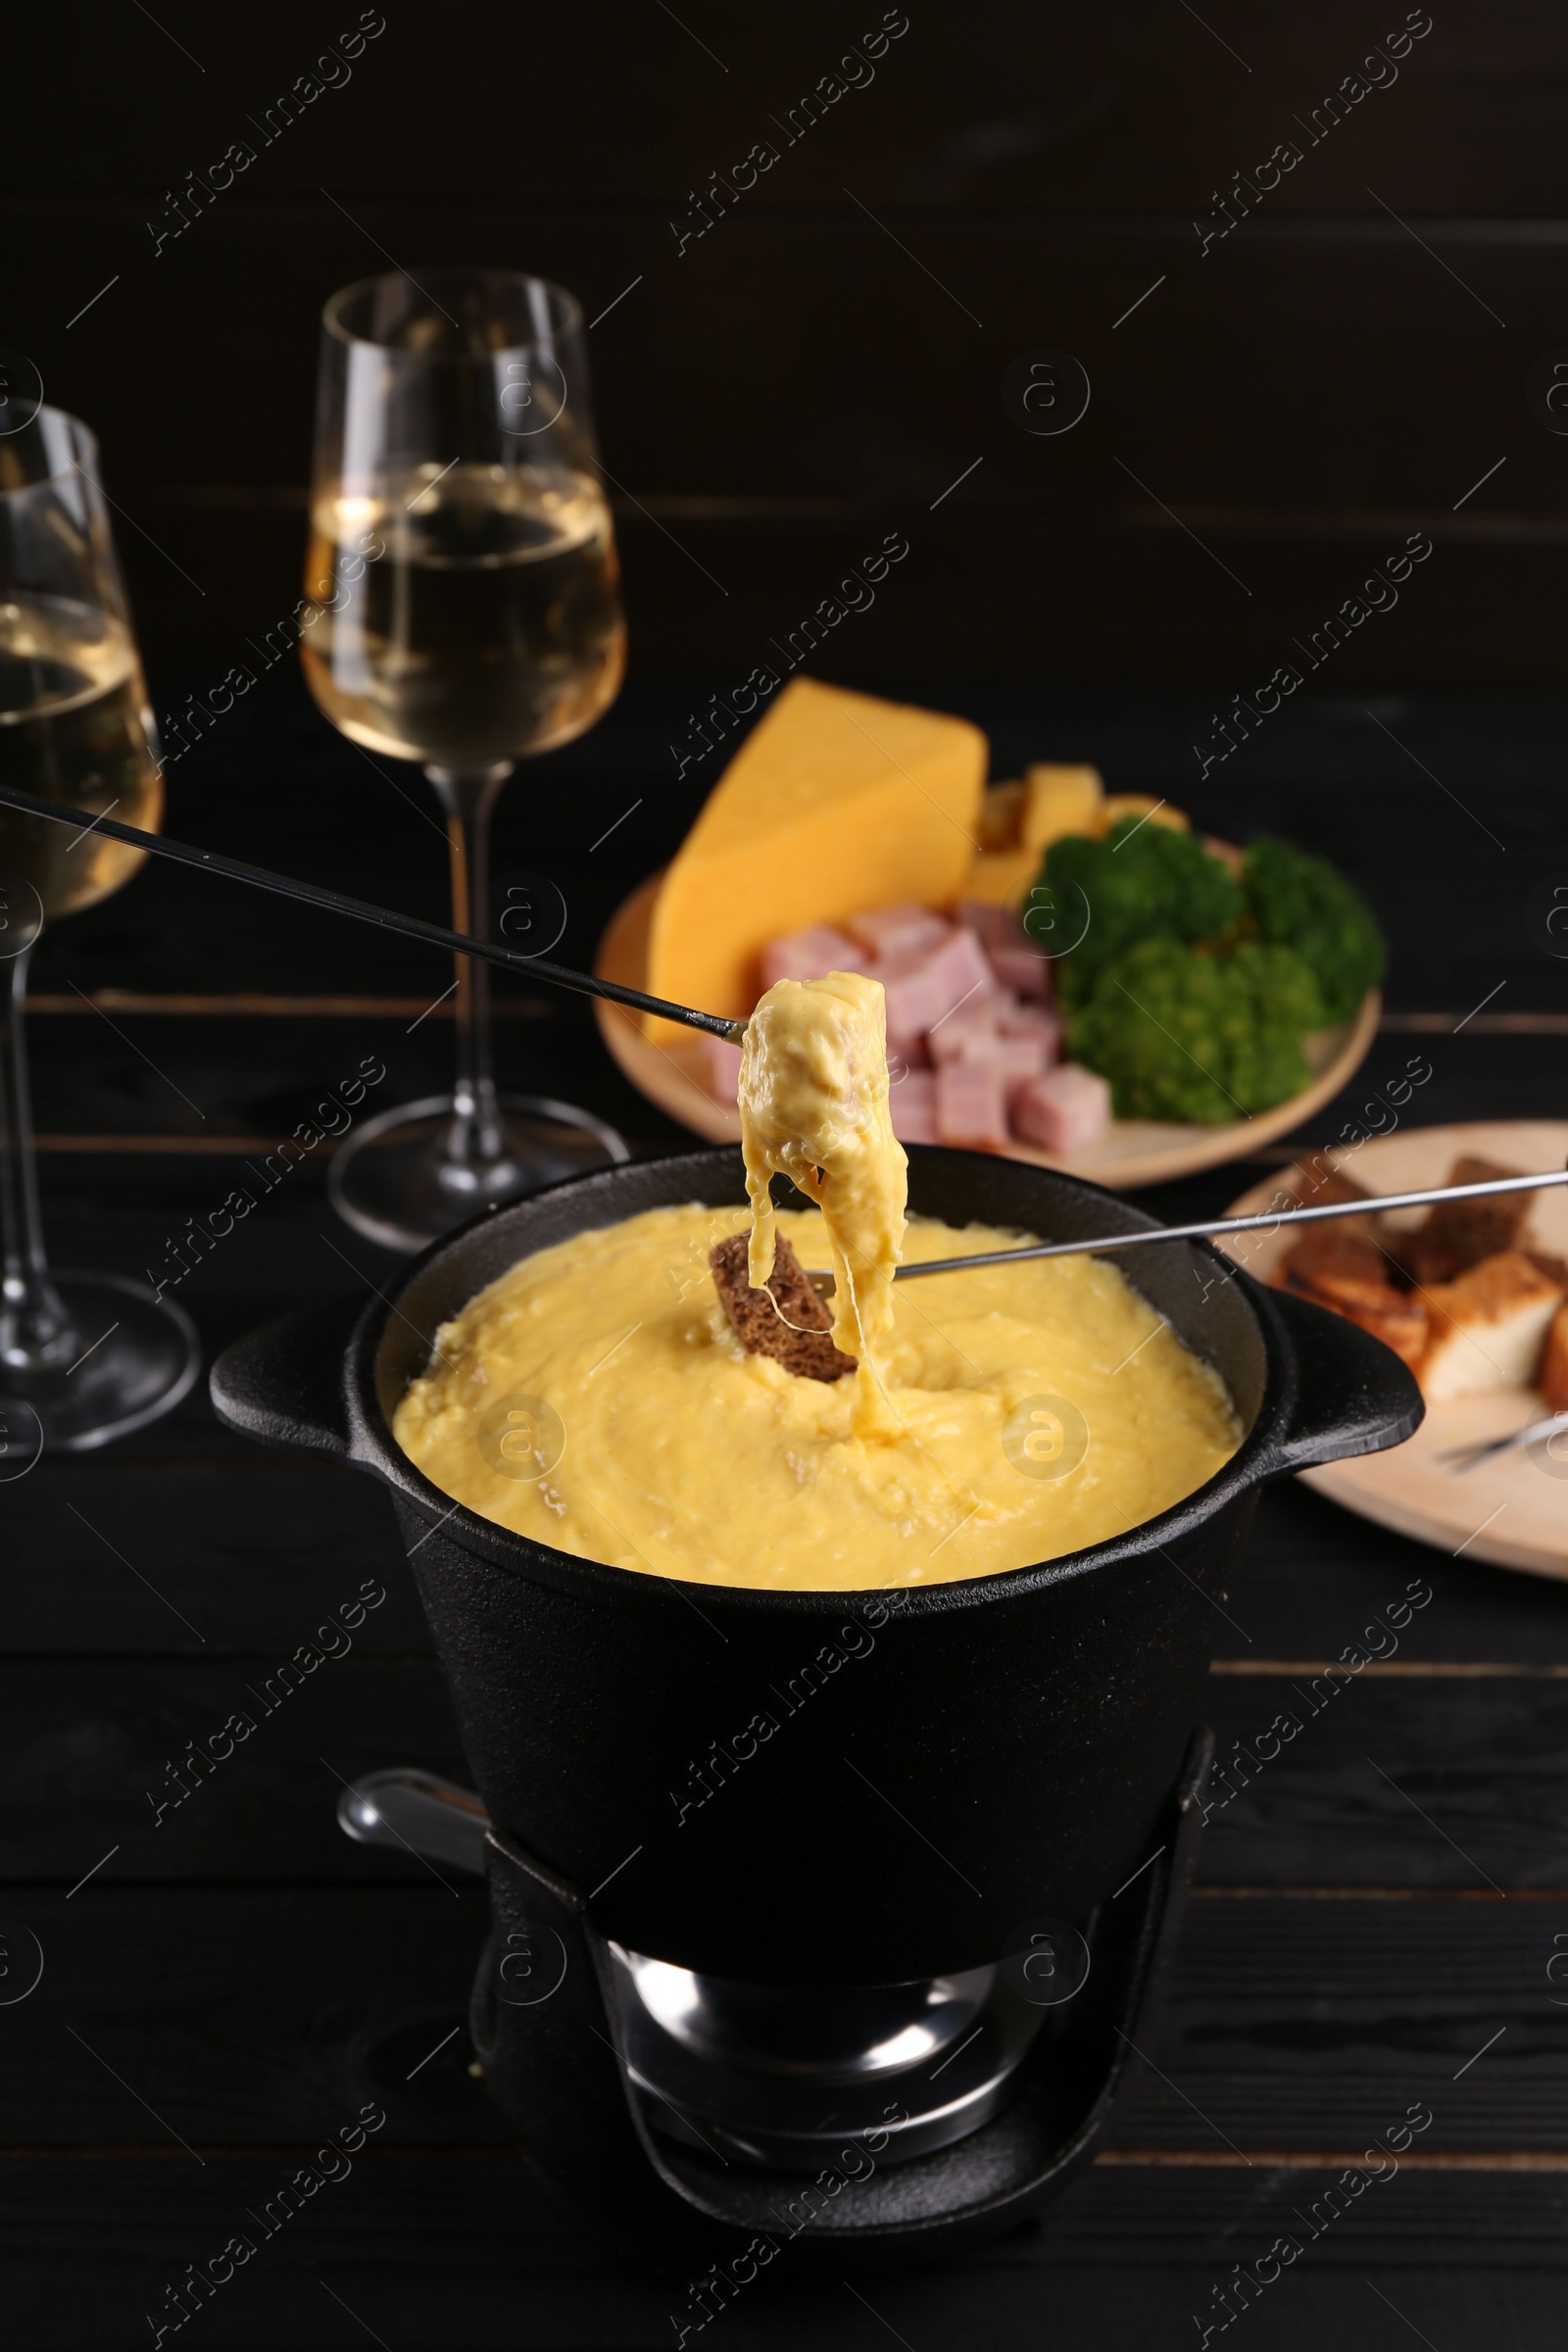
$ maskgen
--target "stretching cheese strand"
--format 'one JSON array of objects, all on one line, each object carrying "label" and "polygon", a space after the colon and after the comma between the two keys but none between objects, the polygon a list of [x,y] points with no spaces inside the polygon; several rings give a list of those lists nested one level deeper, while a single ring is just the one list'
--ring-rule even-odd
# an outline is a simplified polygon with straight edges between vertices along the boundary
[{"label": "stretching cheese strand", "polygon": [[865,976],[836,972],[813,982],[779,981],[762,996],[747,1026],[739,1087],[742,1142],[753,1217],[748,1267],[753,1289],[764,1286],[773,1269],[776,1231],[768,1179],[780,1172],[823,1211],[835,1283],[833,1341],[858,1363],[853,1417],[854,1433],[863,1438],[893,1438],[901,1428],[881,1393],[872,1358],[873,1348],[893,1328],[892,1285],[906,1226],[907,1161],[890,1124],[884,993],[880,983]]}]

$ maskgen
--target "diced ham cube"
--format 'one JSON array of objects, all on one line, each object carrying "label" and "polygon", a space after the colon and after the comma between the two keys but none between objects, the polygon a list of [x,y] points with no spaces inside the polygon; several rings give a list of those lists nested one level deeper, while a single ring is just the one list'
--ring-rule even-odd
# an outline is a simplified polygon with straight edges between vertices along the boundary
[{"label": "diced ham cube", "polygon": [[937,1135],[943,1145],[975,1149],[1000,1149],[1009,1140],[1003,1081],[996,1071],[984,1065],[959,1060],[938,1069],[935,1079]]},{"label": "diced ham cube", "polygon": [[960,900],[956,909],[957,921],[973,930],[990,956],[998,950],[1024,944],[1025,935],[1013,910],[1006,906],[980,900]]},{"label": "diced ham cube", "polygon": [[976,1037],[968,1044],[959,1059],[963,1064],[988,1068],[996,1073],[1003,1085],[1004,1100],[1010,1102],[1023,1083],[1043,1073],[1048,1059],[1045,1042],[1040,1037],[1024,1036],[1007,1037],[995,1031]]},{"label": "diced ham cube", "polygon": [[1033,1004],[1025,1004],[1003,999],[997,1020],[998,1032],[1004,1037],[1038,1037],[1046,1047],[1044,1067],[1052,1066],[1058,1059],[1062,1025],[1060,1016],[1054,1011]]},{"label": "diced ham cube", "polygon": [[995,995],[999,984],[973,931],[958,927],[933,948],[906,952],[890,957],[877,970],[886,990],[888,1029],[901,1035],[930,1033],[939,1021],[961,1004]]},{"label": "diced ham cube", "polygon": [[936,1078],[927,1071],[911,1071],[890,1087],[889,1102],[894,1134],[903,1143],[934,1144],[938,1140],[936,1122]]},{"label": "diced ham cube", "polygon": [[699,1038],[699,1082],[713,1099],[725,1104],[734,1104],[738,1097],[738,1085],[742,1059],[742,1049],[727,1040],[703,1033]]},{"label": "diced ham cube", "polygon": [[926,1038],[920,1035],[905,1036],[890,1031],[887,1040],[887,1053],[890,1070],[895,1070],[901,1067],[915,1071],[925,1071],[930,1069],[932,1058]]},{"label": "diced ham cube", "polygon": [[1014,1097],[1011,1107],[1016,1134],[1050,1152],[1065,1153],[1084,1150],[1102,1140],[1110,1117],[1110,1089],[1104,1078],[1074,1063],[1062,1063],[1042,1075],[1029,1079]]},{"label": "diced ham cube", "polygon": [[958,919],[975,932],[1002,984],[1018,995],[1031,1000],[1045,1000],[1052,994],[1051,975],[1052,960],[1025,932],[1015,911],[1006,906],[968,900],[959,902]]},{"label": "diced ham cube", "polygon": [[1000,983],[1022,998],[1044,1001],[1052,994],[1052,959],[1021,941],[988,947],[989,957]]},{"label": "diced ham cube", "polygon": [[903,904],[877,908],[850,918],[846,926],[863,948],[882,959],[903,953],[927,949],[939,943],[952,927],[945,917],[922,906]]},{"label": "diced ham cube", "polygon": [[967,1049],[974,1040],[995,1037],[998,1024],[998,1010],[1003,1002],[1001,997],[976,995],[943,1017],[929,1033],[927,1044],[931,1061],[939,1067],[949,1062],[970,1057]]},{"label": "diced ham cube", "polygon": [[783,978],[806,982],[821,978],[833,970],[863,971],[868,967],[865,950],[846,932],[824,923],[771,942],[761,951],[760,971],[764,990]]}]

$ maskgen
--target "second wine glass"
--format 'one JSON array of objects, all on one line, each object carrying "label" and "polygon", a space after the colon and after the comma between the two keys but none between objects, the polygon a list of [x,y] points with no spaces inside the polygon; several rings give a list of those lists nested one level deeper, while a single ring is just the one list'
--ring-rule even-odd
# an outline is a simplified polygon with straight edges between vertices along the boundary
[{"label": "second wine glass", "polygon": [[[612,516],[597,473],[579,306],[564,290],[520,272],[467,269],[381,275],[347,287],[324,307],[302,660],[309,688],[328,719],[367,751],[422,762],[447,814],[455,928],[482,938],[489,929],[488,827],[494,801],[516,760],[566,743],[594,724],[612,701],[624,673],[625,642]],[[619,1136],[588,1112],[543,1098],[499,1099],[492,1074],[487,966],[456,957],[457,1077],[453,1095],[408,1103],[366,1123],[333,1160],[329,1188],[336,1207],[359,1231],[390,1248],[419,1248],[471,1215],[574,1172],[628,1156]],[[525,934],[517,943],[546,954],[552,938]]]}]

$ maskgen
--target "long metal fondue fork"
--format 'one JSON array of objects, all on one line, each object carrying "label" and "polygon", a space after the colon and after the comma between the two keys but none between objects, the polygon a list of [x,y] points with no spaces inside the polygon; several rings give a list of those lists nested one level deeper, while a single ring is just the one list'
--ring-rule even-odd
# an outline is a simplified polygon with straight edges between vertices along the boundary
[{"label": "long metal fondue fork", "polygon": [[567,990],[659,1015],[737,1044],[744,1035],[746,1023],[685,1006],[616,984],[318,885],[177,841],[111,818],[44,800],[0,783],[0,806],[75,829],[79,835],[97,833],[176,863],[241,883],[444,949],[527,973]]},{"label": "long metal fondue fork", "polygon": [[[1341,1202],[1273,1210],[1243,1217],[1204,1220],[1173,1227],[1155,1227],[1065,1242],[1030,1245],[1011,1250],[902,1264],[896,1269],[895,1280],[904,1280],[945,1272],[1083,1253],[1104,1253],[1154,1243],[1199,1238],[1214,1238],[1348,1216],[1375,1214],[1390,1210],[1480,1197],[1536,1191],[1568,1184],[1568,1169],[1560,1171],[1481,1181],[1462,1185],[1430,1188]],[[833,1275],[813,1272],[807,1277],[822,1297],[832,1296]]]}]

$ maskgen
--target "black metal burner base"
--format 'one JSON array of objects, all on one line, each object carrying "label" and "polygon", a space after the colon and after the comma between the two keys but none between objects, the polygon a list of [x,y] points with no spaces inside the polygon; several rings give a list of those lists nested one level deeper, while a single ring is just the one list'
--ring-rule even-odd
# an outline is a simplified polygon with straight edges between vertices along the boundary
[{"label": "black metal burner base", "polygon": [[[833,2165],[848,2141],[859,2142],[885,2166],[935,2151],[966,2136],[1000,2111],[1014,2092],[1016,2071],[1044,2025],[1060,2020],[1052,1998],[1068,1998],[1079,1978],[1055,1943],[1087,1961],[1090,1946],[1071,1930],[1041,1952],[946,1977],[866,1988],[776,1987],[708,1979],[611,1947],[616,1982],[622,2054],[645,2119],[655,2132],[722,2161],[808,2175]],[[1023,1972],[1025,1966],[1049,1972],[1038,1988]]]},{"label": "black metal burner base", "polygon": [[731,2280],[754,2277],[787,2246],[791,2274],[947,2257],[1016,2227],[1062,2190],[1090,2157],[1156,2034],[1198,1844],[1213,1735],[1198,1731],[1152,1842],[1150,1863],[1098,1912],[1092,1933],[1094,1965],[1083,1986],[1035,2038],[1009,2079],[1007,2103],[953,2144],[898,2161],[889,2133],[860,2129],[827,2144],[815,2173],[718,2160],[651,2128],[644,2100],[629,2082],[614,1950],[593,1926],[585,1899],[492,1830],[488,1842],[495,1943],[481,1966],[470,2012],[471,2036],[489,2087],[543,2180],[626,2256],[661,2269],[718,2263]]}]

